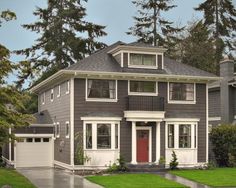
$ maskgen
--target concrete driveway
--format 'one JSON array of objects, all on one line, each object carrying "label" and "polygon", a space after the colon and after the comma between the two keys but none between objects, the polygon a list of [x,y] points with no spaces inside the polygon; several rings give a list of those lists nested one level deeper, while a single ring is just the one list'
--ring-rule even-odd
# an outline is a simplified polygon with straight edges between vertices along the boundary
[{"label": "concrete driveway", "polygon": [[101,186],[99,186],[88,181],[84,178],[80,176],[74,174],[63,170],[51,168],[22,168],[16,170],[19,172],[29,179],[36,187],[41,188],[91,188],[101,188]]}]

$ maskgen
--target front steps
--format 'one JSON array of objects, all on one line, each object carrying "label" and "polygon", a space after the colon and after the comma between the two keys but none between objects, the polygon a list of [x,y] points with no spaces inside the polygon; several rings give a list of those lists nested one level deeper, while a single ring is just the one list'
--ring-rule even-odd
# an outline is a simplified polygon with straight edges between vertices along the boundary
[{"label": "front steps", "polygon": [[131,164],[127,164],[127,165],[129,172],[165,172],[169,169],[167,169],[163,166],[154,164],[150,163],[152,164],[135,164],[137,165]]}]

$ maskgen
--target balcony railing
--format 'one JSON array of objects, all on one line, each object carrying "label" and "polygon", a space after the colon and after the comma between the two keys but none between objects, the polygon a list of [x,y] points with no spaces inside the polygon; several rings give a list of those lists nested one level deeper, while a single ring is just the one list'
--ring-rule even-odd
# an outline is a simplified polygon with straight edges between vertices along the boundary
[{"label": "balcony railing", "polygon": [[164,97],[154,96],[128,96],[127,99],[127,109],[125,110],[134,111],[164,111]]}]

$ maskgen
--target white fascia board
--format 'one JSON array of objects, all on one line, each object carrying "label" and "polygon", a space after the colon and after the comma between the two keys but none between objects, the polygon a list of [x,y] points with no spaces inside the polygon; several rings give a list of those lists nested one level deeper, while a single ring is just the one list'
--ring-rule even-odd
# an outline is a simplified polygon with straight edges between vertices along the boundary
[{"label": "white fascia board", "polygon": [[200,120],[200,118],[165,118],[164,121],[169,122],[167,123],[172,122],[199,122]]},{"label": "white fascia board", "polygon": [[81,120],[86,121],[121,121],[122,119],[122,117],[81,117]]},{"label": "white fascia board", "polygon": [[124,116],[126,119],[127,120],[138,120],[140,119],[150,121],[150,119],[152,120],[159,121],[157,120],[162,120],[164,118],[165,114],[165,112],[163,111],[124,111]]},{"label": "white fascia board", "polygon": [[45,137],[50,138],[54,136],[53,134],[26,134],[16,133],[15,136],[18,137],[37,137],[35,138],[41,137]]}]

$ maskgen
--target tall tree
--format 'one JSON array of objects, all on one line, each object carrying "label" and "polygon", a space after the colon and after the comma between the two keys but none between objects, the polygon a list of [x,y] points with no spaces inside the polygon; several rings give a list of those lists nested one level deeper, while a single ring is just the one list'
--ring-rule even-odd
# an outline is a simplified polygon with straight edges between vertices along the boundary
[{"label": "tall tree", "polygon": [[98,49],[103,48],[105,44],[96,40],[99,37],[106,35],[107,34],[103,31],[105,27],[89,22],[85,20],[86,10],[82,4],[82,2],[87,2],[87,0],[48,0],[48,4],[47,8],[37,8],[33,14],[39,18],[35,23],[22,25],[26,29],[38,33],[40,36],[32,47],[17,51],[17,54],[21,54],[26,55],[27,60],[22,62],[21,62],[23,73],[19,76],[21,84],[27,77],[35,75],[36,72],[40,75],[44,72],[53,72],[51,69],[56,71],[65,68],[74,63]]},{"label": "tall tree", "polygon": [[[11,133],[9,133],[9,128],[14,128],[29,125],[32,119],[33,118],[29,115],[21,113],[21,111],[25,109],[23,104],[22,101],[25,97],[25,95],[20,92],[13,86],[7,85],[6,80],[7,76],[14,70],[15,70],[19,67],[13,63],[9,60],[10,52],[6,47],[0,44],[0,146],[5,143],[9,141],[9,138],[14,138],[14,135]],[[6,11],[0,12],[0,27],[3,21],[8,21],[14,19],[16,19],[16,15],[12,12],[8,10]]]},{"label": "tall tree", "polygon": [[217,67],[222,57],[223,53],[230,53],[231,51],[236,49],[236,47],[233,42],[232,40],[236,37],[236,10],[232,2],[232,0],[206,0],[198,6],[195,10],[204,12],[204,25],[210,28],[215,41],[215,52]]},{"label": "tall tree", "polygon": [[138,16],[134,16],[135,24],[134,26],[129,28],[129,30],[126,34],[132,35],[138,37],[138,41],[151,44],[155,46],[160,45],[158,46],[164,45],[167,43],[166,38],[167,35],[171,33],[175,33],[181,31],[182,29],[183,28],[178,28],[173,26],[173,22],[169,21],[163,17],[161,15],[162,12],[166,12],[175,7],[176,7],[176,5],[172,5],[172,0],[136,0],[131,2],[138,8]]}]

